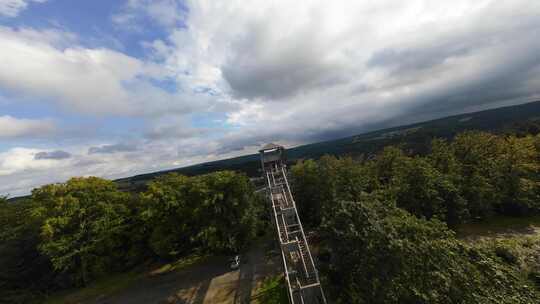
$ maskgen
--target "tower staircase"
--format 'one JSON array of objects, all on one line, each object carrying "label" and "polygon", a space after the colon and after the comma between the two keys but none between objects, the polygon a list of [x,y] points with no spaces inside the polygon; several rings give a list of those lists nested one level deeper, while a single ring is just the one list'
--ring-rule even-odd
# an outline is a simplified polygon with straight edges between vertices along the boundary
[{"label": "tower staircase", "polygon": [[260,150],[262,168],[269,200],[271,204],[271,217],[276,230],[278,240],[280,245],[282,261],[290,304],[327,304],[320,282],[317,270],[297,211],[295,202],[292,196],[287,178],[285,160],[285,148],[274,144],[268,144]]}]

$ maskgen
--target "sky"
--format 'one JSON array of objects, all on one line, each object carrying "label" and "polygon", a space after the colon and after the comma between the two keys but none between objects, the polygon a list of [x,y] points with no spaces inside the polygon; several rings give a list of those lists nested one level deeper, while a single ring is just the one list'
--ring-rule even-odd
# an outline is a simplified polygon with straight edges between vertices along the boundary
[{"label": "sky", "polygon": [[94,176],[117,178],[251,153],[269,141],[291,146],[352,135],[375,129],[504,105],[517,104],[540,99],[540,0],[476,0],[433,1],[427,0],[330,1],[322,0],[290,1],[257,1],[98,0],[88,1],[58,0],[0,0],[0,195],[26,195],[34,188],[49,183],[62,182],[74,176]]}]

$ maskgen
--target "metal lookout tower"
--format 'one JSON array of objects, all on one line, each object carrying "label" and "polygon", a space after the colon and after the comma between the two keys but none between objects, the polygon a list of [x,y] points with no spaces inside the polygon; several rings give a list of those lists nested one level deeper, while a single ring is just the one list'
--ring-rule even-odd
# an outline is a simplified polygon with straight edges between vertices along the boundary
[{"label": "metal lookout tower", "polygon": [[281,146],[273,144],[268,144],[260,150],[263,177],[266,181],[267,192],[271,203],[271,217],[276,230],[280,246],[285,277],[288,290],[290,304],[327,304],[319,278],[305,235],[287,179],[285,160],[285,149]]}]

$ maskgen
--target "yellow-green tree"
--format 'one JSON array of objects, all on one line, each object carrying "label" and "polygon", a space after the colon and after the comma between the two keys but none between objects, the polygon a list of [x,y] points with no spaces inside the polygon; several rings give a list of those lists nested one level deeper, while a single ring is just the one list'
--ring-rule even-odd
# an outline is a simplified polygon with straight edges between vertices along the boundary
[{"label": "yellow-green tree", "polygon": [[158,256],[165,257],[171,257],[197,249],[212,251],[236,251],[242,249],[255,234],[260,210],[263,205],[246,176],[229,171],[224,171],[200,176],[188,177],[176,174],[170,174],[160,177],[149,185],[148,189],[142,196],[141,218],[145,224],[146,230],[149,235],[149,245]]},{"label": "yellow-green tree", "polygon": [[128,234],[130,220],[129,195],[118,191],[113,182],[94,177],[87,178],[73,178],[65,183],[49,185],[36,189],[32,193],[32,200],[39,204],[33,211],[35,217],[42,218],[43,222],[41,229],[42,241],[39,246],[40,251],[48,257],[57,271],[71,275],[73,282],[78,285],[85,285],[92,279],[122,265],[124,254],[129,249],[130,243]]}]

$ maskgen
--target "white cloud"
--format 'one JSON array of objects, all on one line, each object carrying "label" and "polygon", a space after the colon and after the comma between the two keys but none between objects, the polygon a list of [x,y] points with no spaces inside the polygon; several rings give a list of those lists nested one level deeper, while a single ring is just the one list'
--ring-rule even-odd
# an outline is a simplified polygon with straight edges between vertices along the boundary
[{"label": "white cloud", "polygon": [[20,119],[7,115],[3,115],[5,116],[0,116],[0,138],[30,137],[39,137],[45,135],[52,134],[55,130],[55,125],[53,121],[49,119]]},{"label": "white cloud", "polygon": [[9,175],[17,172],[26,171],[24,170],[48,169],[54,166],[58,162],[54,160],[36,160],[34,155],[41,151],[37,149],[32,149],[19,147],[11,149],[5,152],[0,153],[0,176]]},{"label": "white cloud", "polygon": [[90,115],[153,116],[174,113],[187,115],[198,109],[204,110],[223,101],[216,99],[210,99],[207,94],[200,94],[193,90],[186,90],[176,93],[171,93],[155,85],[153,81],[167,80],[176,73],[166,66],[132,57],[117,51],[103,48],[97,49],[84,48],[76,44],[77,39],[73,34],[53,30],[13,29],[0,26],[0,87],[19,96],[27,96],[55,104],[67,110]]},{"label": "white cloud", "polygon": [[[70,109],[90,113],[130,113],[129,94],[122,83],[132,81],[142,72],[143,64],[138,60],[117,52],[105,49],[86,49],[77,47],[61,49],[52,44],[48,36],[41,36],[41,32],[28,29],[21,31],[14,30],[7,28],[0,28],[0,40],[2,44],[0,51],[0,86],[8,90],[27,95],[50,99],[59,104]],[[59,32],[57,36],[63,36]]]},{"label": "white cloud", "polygon": [[32,2],[42,3],[47,1],[49,0],[0,0],[0,16],[2,15],[8,17],[16,17],[22,10],[26,9],[28,5]]},{"label": "white cloud", "polygon": [[[48,183],[61,182],[75,176],[98,176],[112,179],[117,178],[189,165],[206,161],[215,160],[218,156],[212,152],[217,149],[215,142],[197,138],[172,142],[170,140],[143,146],[140,151],[130,151],[101,154],[88,154],[87,151],[92,147],[87,145],[75,146],[70,147],[70,158],[43,158],[35,155],[58,153],[53,149],[46,150],[17,147],[0,153],[0,195],[9,195],[14,196],[28,194],[31,189]],[[243,152],[237,151],[224,156],[237,156]]]},{"label": "white cloud", "polygon": [[[230,99],[237,109],[226,112],[228,123],[236,127],[228,133],[235,138],[245,137],[236,143],[246,145],[251,141],[279,138],[302,142],[324,138],[325,134],[347,134],[400,116],[404,121],[440,116],[466,107],[483,106],[507,100],[530,100],[539,94],[540,41],[536,37],[540,21],[540,2],[486,0],[473,2],[462,0],[442,3],[419,0],[404,2],[400,1],[352,2],[314,0],[295,3],[288,1],[253,1],[247,4],[243,1],[188,1],[189,14],[186,20],[187,26],[173,30],[168,38],[145,44],[171,70],[188,72],[177,74],[177,81],[190,88],[207,87]],[[223,138],[224,146],[231,146],[231,141]],[[426,116],[425,109],[432,111]]]},{"label": "white cloud", "polygon": [[150,18],[160,25],[167,28],[175,27],[186,18],[186,12],[182,4],[182,1],[174,0],[128,0],[122,11],[113,15],[111,20],[117,25],[132,30],[142,31],[144,30],[138,23],[142,18],[146,17]]},{"label": "white cloud", "polygon": [[[493,105],[522,102],[540,96],[540,41],[537,37],[540,26],[540,2],[523,0],[459,0],[447,2],[422,0],[340,1],[311,0],[307,1],[187,1],[187,11],[176,1],[130,0],[122,11],[112,18],[116,25],[131,28],[149,18],[164,28],[168,36],[157,40],[140,42],[151,54],[146,58],[134,58],[123,53],[106,49],[88,49],[79,45],[76,38],[62,32],[0,28],[0,87],[24,96],[30,95],[85,115],[106,114],[140,117],[143,126],[135,136],[137,149],[127,152],[87,154],[90,147],[117,148],[118,141],[89,138],[89,143],[80,147],[55,147],[73,153],[58,169],[41,169],[29,166],[12,171],[11,179],[26,181],[26,187],[75,175],[92,174],[113,177],[182,165],[255,151],[255,146],[268,141],[297,144],[356,133],[370,128],[431,118],[470,109],[478,110]],[[206,120],[214,118],[225,122],[224,130],[219,130]],[[167,91],[154,84],[162,80],[170,81],[174,89]]]},{"label": "white cloud", "polygon": [[[180,80],[193,86],[203,86],[212,88],[219,92],[227,91],[236,97],[249,99],[253,102],[278,99],[287,101],[295,95],[330,89],[337,86],[351,86],[375,89],[381,89],[387,81],[394,81],[391,70],[368,65],[377,54],[384,50],[406,52],[416,60],[403,67],[415,68],[415,64],[424,67],[422,74],[415,74],[415,81],[429,80],[431,68],[452,59],[482,52],[489,56],[492,48],[504,47],[505,39],[511,40],[526,37],[531,40],[537,20],[536,15],[540,10],[540,4],[523,1],[481,1],[473,3],[461,0],[450,3],[431,3],[424,1],[410,1],[406,3],[393,1],[361,2],[356,3],[346,2],[311,1],[293,4],[288,1],[259,1],[246,6],[244,1],[229,1],[225,4],[212,1],[191,1],[189,5],[189,15],[186,20],[188,27],[174,30],[167,41],[157,40],[146,45],[154,49],[157,56],[165,59],[168,67],[177,71],[189,71],[178,76]],[[406,79],[412,71],[403,71]],[[521,18],[518,23],[516,16]]]}]

